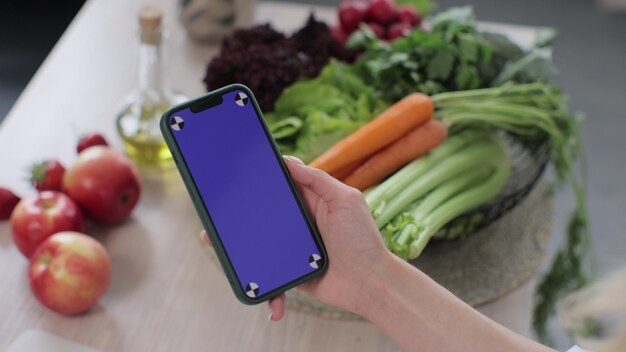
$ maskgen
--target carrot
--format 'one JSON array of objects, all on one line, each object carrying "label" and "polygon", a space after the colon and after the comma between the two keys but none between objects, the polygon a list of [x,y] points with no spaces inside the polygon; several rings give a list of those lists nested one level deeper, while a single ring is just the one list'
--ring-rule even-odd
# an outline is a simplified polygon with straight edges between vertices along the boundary
[{"label": "carrot", "polygon": [[395,172],[405,165],[430,151],[445,140],[447,136],[447,128],[443,123],[437,120],[431,119],[424,124],[415,128],[394,143],[375,154],[342,181],[345,183],[362,191],[378,183]]},{"label": "carrot", "polygon": [[367,158],[363,158],[365,159],[358,160],[347,165],[339,169],[330,175],[337,179],[340,180],[348,176],[367,160]]},{"label": "carrot", "polygon": [[391,106],[377,117],[369,122],[353,133],[338,142],[317,158],[310,165],[321,169],[331,174],[352,163],[370,156],[379,150],[392,143],[430,118],[434,110],[434,106],[429,96],[419,93],[413,93]]}]

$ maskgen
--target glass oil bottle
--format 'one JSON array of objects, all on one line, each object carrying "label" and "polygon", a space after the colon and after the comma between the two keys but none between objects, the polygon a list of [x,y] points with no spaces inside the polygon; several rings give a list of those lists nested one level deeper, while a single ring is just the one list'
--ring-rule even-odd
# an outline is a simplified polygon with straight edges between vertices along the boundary
[{"label": "glass oil bottle", "polygon": [[139,13],[140,36],[138,86],[135,92],[128,97],[117,118],[117,130],[124,143],[125,153],[139,166],[147,166],[168,167],[172,165],[172,157],[163,139],[159,129],[159,121],[162,115],[170,106],[189,100],[186,96],[170,89],[165,79],[163,63],[163,50],[165,39],[165,35],[162,29],[163,12],[158,6],[144,6]]}]

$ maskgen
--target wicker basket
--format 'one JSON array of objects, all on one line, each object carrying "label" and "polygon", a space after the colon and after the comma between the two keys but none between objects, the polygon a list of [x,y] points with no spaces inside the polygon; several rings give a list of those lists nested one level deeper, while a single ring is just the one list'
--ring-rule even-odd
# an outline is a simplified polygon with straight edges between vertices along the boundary
[{"label": "wicker basket", "polygon": [[502,136],[512,163],[511,175],[499,196],[495,199],[472,211],[466,213],[453,220],[441,231],[436,235],[434,239],[456,239],[468,236],[496,221],[524,200],[543,174],[549,159],[546,144],[532,150],[515,139],[503,133]]}]

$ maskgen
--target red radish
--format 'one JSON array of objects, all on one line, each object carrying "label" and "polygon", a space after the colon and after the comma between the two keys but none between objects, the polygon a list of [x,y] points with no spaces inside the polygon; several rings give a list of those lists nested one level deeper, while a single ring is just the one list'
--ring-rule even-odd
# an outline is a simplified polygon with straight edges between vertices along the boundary
[{"label": "red radish", "polygon": [[385,37],[385,29],[380,24],[371,22],[366,24],[368,25],[368,26],[376,36],[377,38],[382,39]]},{"label": "red radish", "polygon": [[341,26],[331,26],[330,29],[331,34],[335,40],[344,45],[348,38],[348,34],[343,30]]},{"label": "red radish", "polygon": [[31,183],[39,192],[46,191],[60,191],[61,189],[63,176],[65,172],[65,169],[59,161],[53,160],[48,160],[35,164],[31,169]]},{"label": "red radish", "polygon": [[0,187],[0,220],[8,219],[10,217],[13,210],[20,200],[21,199],[10,190],[4,187]]},{"label": "red radish", "polygon": [[90,133],[81,137],[77,146],[77,154],[88,148],[98,145],[108,146],[108,143],[102,135],[98,133]]},{"label": "red radish", "polygon": [[367,12],[367,16],[368,20],[373,21],[381,25],[386,25],[393,21],[396,15],[395,8],[396,7],[395,0],[372,0],[369,5]]},{"label": "red radish", "polygon": [[421,22],[421,16],[419,12],[412,7],[408,5],[403,5],[398,8],[397,13],[397,17],[398,21],[408,23],[413,27],[419,26]]},{"label": "red radish", "polygon": [[359,26],[359,25],[365,18],[368,7],[364,2],[356,0],[349,1],[345,1],[340,5],[338,10],[339,20],[341,25],[343,29],[346,33],[350,33],[356,30]]},{"label": "red radish", "polygon": [[387,29],[386,36],[387,39],[392,40],[402,37],[406,36],[408,34],[413,30],[413,28],[409,23],[403,22],[399,22],[394,24]]}]

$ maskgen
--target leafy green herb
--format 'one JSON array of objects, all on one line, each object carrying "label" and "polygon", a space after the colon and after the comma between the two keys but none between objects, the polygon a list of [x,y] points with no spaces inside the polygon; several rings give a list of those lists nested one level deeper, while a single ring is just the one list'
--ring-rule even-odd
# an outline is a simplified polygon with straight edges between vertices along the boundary
[{"label": "leafy green herb", "polygon": [[365,82],[373,87],[378,95],[390,101],[396,101],[413,92],[417,91],[432,95],[443,92],[465,90],[498,86],[510,81],[518,83],[549,82],[557,71],[542,49],[551,43],[556,32],[548,28],[538,30],[535,46],[528,51],[523,50],[504,35],[479,31],[476,27],[473,11],[470,6],[449,9],[435,16],[431,21],[433,28],[431,32],[416,30],[405,37],[389,43],[381,41],[365,26],[353,34],[348,42],[348,47],[365,49],[354,66],[354,70]]},{"label": "leafy green herb", "polygon": [[[579,157],[578,172],[572,171],[568,173],[566,178],[571,185],[575,198],[575,207],[567,227],[567,236],[565,246],[556,255],[549,270],[541,279],[536,295],[536,302],[533,313],[533,328],[540,341],[546,344],[552,345],[552,339],[547,328],[548,319],[554,314],[557,302],[568,293],[586,286],[596,274],[592,264],[588,263],[590,254],[593,250],[586,204],[586,191],[587,177],[586,172],[587,168],[582,145],[578,143],[576,147]],[[585,325],[591,331],[597,327],[592,321]],[[590,265],[593,270],[588,270]],[[579,137],[579,131],[575,132]]]},{"label": "leafy green herb", "polygon": [[452,9],[436,16],[432,21],[433,27],[432,32],[414,31],[406,37],[387,43],[378,40],[365,29],[354,35],[349,42],[349,46],[365,48],[364,52],[354,65],[355,72],[368,84],[372,85],[380,96],[391,101],[396,101],[413,92],[417,91],[432,94],[448,91],[473,89],[487,86],[489,82],[482,79],[481,70],[490,62],[491,50],[475,29],[473,15],[470,7]]}]

